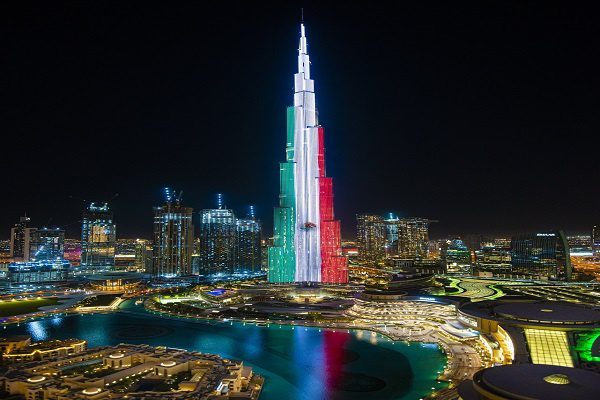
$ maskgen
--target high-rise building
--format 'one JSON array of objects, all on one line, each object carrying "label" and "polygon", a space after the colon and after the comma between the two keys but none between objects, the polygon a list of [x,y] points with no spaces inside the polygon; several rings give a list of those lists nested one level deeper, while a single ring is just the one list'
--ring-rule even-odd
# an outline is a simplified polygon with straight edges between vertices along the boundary
[{"label": "high-rise building", "polygon": [[466,244],[460,239],[454,239],[452,240],[448,240],[442,250],[442,257],[446,265],[446,270],[451,273],[456,272],[469,272],[471,264],[471,254]]},{"label": "high-rise building", "polygon": [[31,242],[29,252],[29,260],[34,261],[46,261],[63,260],[64,256],[65,230],[57,228],[50,229],[48,228],[40,228],[31,234]]},{"label": "high-rise building", "polygon": [[199,275],[231,274],[235,271],[236,259],[237,227],[237,220],[234,213],[231,209],[227,209],[222,200],[222,194],[217,195],[217,209],[205,209],[200,212],[200,232],[199,236],[200,246],[199,253],[200,257],[199,264]]},{"label": "high-rise building", "polygon": [[36,229],[28,227],[28,225],[30,218],[26,216],[20,218],[19,222],[11,229],[10,242],[10,257],[18,260],[25,261],[29,260],[30,245],[31,233]]},{"label": "high-rise building", "polygon": [[384,222],[386,233],[386,242],[385,246],[386,250],[386,257],[393,257],[398,255],[399,226],[399,218],[393,214],[389,213],[383,222]]},{"label": "high-rise building", "polygon": [[251,205],[250,211],[246,218],[236,220],[236,254],[237,258],[233,272],[252,273],[261,271],[261,222],[255,218],[254,209]]},{"label": "high-rise building", "polygon": [[137,272],[152,272],[152,253],[153,249],[150,241],[142,239],[135,239],[135,255],[134,270]]},{"label": "high-rise building", "polygon": [[113,269],[115,261],[116,237],[116,227],[113,221],[113,214],[107,203],[91,203],[87,209],[83,212],[82,221],[81,262],[79,271],[84,274],[88,274]]},{"label": "high-rise building", "polygon": [[600,256],[600,226],[596,225],[594,225],[592,229],[591,239],[591,243],[592,251],[594,256]]},{"label": "high-rise building", "polygon": [[398,220],[398,253],[399,257],[409,259],[423,259],[428,257],[429,231],[429,224],[433,221],[422,218],[403,218]]},{"label": "high-rise building", "polygon": [[512,274],[523,275],[538,279],[570,280],[572,269],[570,259],[570,253],[567,239],[562,231],[555,231],[553,232],[542,232],[518,235],[512,238],[511,245],[511,268]]},{"label": "high-rise building", "polygon": [[304,24],[302,24],[300,42],[298,53],[298,71],[294,76],[294,105],[287,109],[286,161],[280,164],[280,185],[279,206],[274,211],[274,246],[269,249],[269,281],[274,283],[291,282],[311,282],[348,283],[347,259],[342,255],[341,244],[340,221],[335,219],[333,203],[333,179],[326,176],[325,165],[324,130],[318,121],[316,107],[314,83],[310,76],[310,65]]},{"label": "high-rise building", "polygon": [[63,256],[65,260],[69,261],[71,266],[76,267],[80,267],[81,257],[81,243],[80,239],[65,239],[64,244],[64,254]]},{"label": "high-rise building", "polygon": [[152,274],[155,276],[168,277],[186,275],[192,274],[191,266],[193,250],[194,232],[194,227],[192,219],[193,212],[193,208],[181,206],[181,197],[173,198],[169,189],[165,187],[165,194],[166,200],[164,206],[154,207],[154,234],[152,268]]},{"label": "high-rise building", "polygon": [[380,215],[372,214],[357,214],[357,235],[358,261],[363,264],[368,264],[375,267],[385,260],[386,252],[386,226],[383,219]]}]

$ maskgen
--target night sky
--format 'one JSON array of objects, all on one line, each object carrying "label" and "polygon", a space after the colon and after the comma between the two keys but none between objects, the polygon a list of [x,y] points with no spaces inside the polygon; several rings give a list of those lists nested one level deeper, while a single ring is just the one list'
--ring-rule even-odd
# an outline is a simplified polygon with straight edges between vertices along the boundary
[{"label": "night sky", "polygon": [[336,210],[346,237],[354,236],[355,213],[395,211],[401,216],[419,216],[440,220],[432,229],[433,236],[473,233],[498,233],[559,228],[571,233],[586,232],[600,220],[599,194],[600,166],[596,136],[600,136],[598,13],[575,2],[562,3],[510,1],[408,3],[396,9],[370,1],[359,5],[328,2],[282,2],[262,6],[253,2],[94,2],[18,2],[0,5],[3,44],[1,70],[2,186],[0,228],[5,238],[20,215],[27,211],[34,225],[66,226],[69,236],[78,237],[83,199],[101,201],[120,193],[113,201],[118,237],[151,236],[153,207],[162,203],[161,187],[168,185],[183,192],[184,203],[197,211],[215,206],[215,193],[224,192],[226,204],[242,214],[248,204],[254,204],[269,236],[272,229],[272,208],[278,201],[278,162],[284,161],[285,107],[291,104],[299,31],[300,8],[303,4],[321,124],[325,125],[328,175],[334,176]]}]

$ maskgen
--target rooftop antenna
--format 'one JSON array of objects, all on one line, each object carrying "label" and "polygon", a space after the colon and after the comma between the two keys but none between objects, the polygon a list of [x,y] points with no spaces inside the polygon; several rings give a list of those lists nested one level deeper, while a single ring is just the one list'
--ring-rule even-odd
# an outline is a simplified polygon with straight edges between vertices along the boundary
[{"label": "rooftop antenna", "polygon": [[222,209],[223,207],[223,197],[222,193],[217,193],[217,205],[218,209]]},{"label": "rooftop antenna", "polygon": [[301,23],[304,23],[304,15],[303,8],[301,8]]},{"label": "rooftop antenna", "polygon": [[169,187],[165,187],[164,190],[165,199],[167,203],[170,203],[172,199],[171,194],[170,188]]},{"label": "rooftop antenna", "polygon": [[255,209],[253,205],[250,205],[249,208],[249,217],[253,219],[255,219]]}]

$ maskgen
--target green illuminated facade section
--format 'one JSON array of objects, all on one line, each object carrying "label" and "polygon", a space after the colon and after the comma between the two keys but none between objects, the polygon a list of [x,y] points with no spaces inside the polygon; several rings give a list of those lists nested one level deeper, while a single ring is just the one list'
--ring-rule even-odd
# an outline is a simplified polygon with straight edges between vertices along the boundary
[{"label": "green illuminated facade section", "polygon": [[575,348],[575,350],[578,354],[581,361],[586,362],[600,362],[600,350],[593,351],[594,349],[594,343],[598,340],[600,340],[600,330],[595,330],[593,331],[579,334]]},{"label": "green illuminated facade section", "polygon": [[274,209],[274,245],[268,249],[268,263],[269,267],[268,276],[269,283],[287,283],[295,281],[295,276],[296,262],[294,241],[295,231],[295,175],[294,150],[294,135],[296,112],[295,107],[288,107],[287,112],[286,162],[280,163],[280,183],[279,206]]}]

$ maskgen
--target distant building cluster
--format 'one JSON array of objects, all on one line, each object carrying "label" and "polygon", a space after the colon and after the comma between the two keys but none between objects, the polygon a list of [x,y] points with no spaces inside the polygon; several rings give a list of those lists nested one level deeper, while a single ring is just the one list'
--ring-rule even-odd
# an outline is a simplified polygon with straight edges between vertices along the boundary
[{"label": "distant building cluster", "polygon": [[180,196],[174,196],[169,189],[165,189],[165,203],[154,208],[153,222],[154,230],[153,240],[139,239],[118,239],[114,215],[108,202],[92,202],[83,211],[81,218],[81,239],[65,239],[65,230],[61,228],[32,227],[30,217],[24,216],[10,229],[10,238],[5,247],[0,263],[0,284],[27,284],[64,281],[80,277],[85,278],[109,272],[129,272],[146,273],[148,277],[163,278],[192,276],[219,277],[260,274],[264,269],[262,226],[251,205],[245,217],[236,217],[233,211],[224,207],[223,198],[219,193],[217,208],[202,210],[199,215],[199,236],[195,230],[193,208],[184,206]]},{"label": "distant building cluster", "polygon": [[[9,241],[0,241],[0,285],[59,282],[116,272],[143,273],[146,278],[163,279],[179,278],[197,280],[234,279],[264,275],[269,269],[267,249],[273,246],[274,238],[263,238],[262,225],[251,205],[241,217],[225,205],[222,195],[218,194],[215,207],[203,209],[197,213],[166,189],[164,204],[153,209],[153,239],[119,239],[112,209],[107,202],[94,202],[87,205],[81,215],[81,239],[66,239],[64,227],[36,227],[28,216],[21,217],[11,229]],[[593,226],[589,235],[566,236],[563,231],[542,231],[516,234],[511,237],[488,237],[481,235],[468,235],[437,239],[430,238],[430,228],[437,220],[417,217],[399,217],[391,213],[384,214],[363,213],[356,216],[356,242],[342,241],[342,256],[350,260],[351,265],[391,272],[470,275],[484,277],[570,281],[593,280],[600,270],[600,227]]]},{"label": "distant building cluster", "polygon": [[377,268],[392,268],[413,267],[417,265],[429,265],[430,253],[429,228],[430,224],[435,221],[423,218],[399,218],[391,213],[384,216],[373,214],[357,214],[357,247],[358,253],[357,257],[359,264],[370,265]]},{"label": "distant building cluster", "polygon": [[[600,228],[594,227],[591,234],[568,237],[561,231],[550,231],[523,233],[508,237],[487,238],[480,235],[470,235],[434,240],[429,238],[429,229],[434,220],[422,218],[400,218],[391,213],[386,215],[372,214],[357,214],[356,254],[352,254],[352,259],[360,266],[392,271],[414,271],[422,273],[441,273],[498,277],[565,281],[582,279],[586,266],[591,266],[589,271],[597,271],[600,248]],[[574,269],[574,262],[583,267]]]}]

